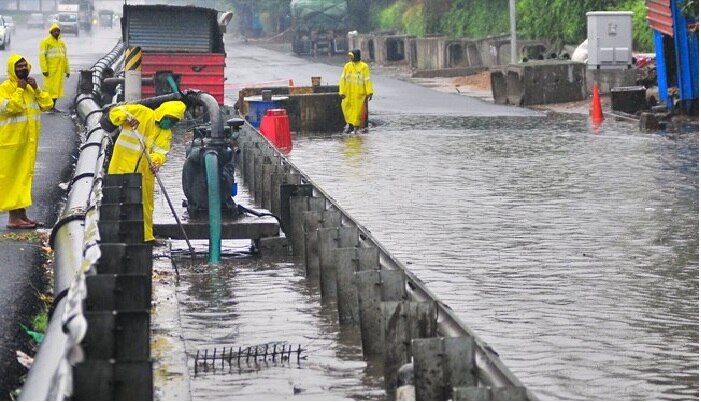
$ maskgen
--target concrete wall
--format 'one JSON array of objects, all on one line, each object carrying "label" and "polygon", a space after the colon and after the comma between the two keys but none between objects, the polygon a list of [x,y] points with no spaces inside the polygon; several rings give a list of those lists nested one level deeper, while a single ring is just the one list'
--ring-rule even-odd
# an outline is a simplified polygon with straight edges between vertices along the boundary
[{"label": "concrete wall", "polygon": [[410,65],[411,61],[411,42],[416,37],[408,35],[375,35],[374,40],[374,62],[380,65],[387,66],[406,65]]},{"label": "concrete wall", "polygon": [[606,96],[610,95],[611,89],[615,87],[625,87],[637,85],[637,81],[642,78],[644,78],[644,71],[640,69],[595,69],[587,68],[586,73],[587,89],[588,93],[592,93],[594,83],[597,83],[600,92],[602,96]]},{"label": "concrete wall", "polygon": [[360,49],[361,53],[361,59],[371,63],[375,61],[375,34],[368,34],[348,33],[347,37],[348,43],[348,47],[349,51],[355,49]]},{"label": "concrete wall", "polygon": [[446,68],[445,55],[445,51],[446,43],[450,41],[447,37],[443,36],[438,37],[416,38],[412,41],[412,55],[416,55],[412,59],[411,66],[418,69],[428,70]]},{"label": "concrete wall", "polygon": [[[450,39],[446,37],[435,37],[411,39],[412,52],[411,66],[419,70],[435,70],[451,68],[490,66],[504,65],[510,62],[510,37],[506,35],[477,39],[462,38]],[[529,49],[536,49],[540,52],[544,51],[550,47],[549,43],[545,41],[517,40],[519,55],[528,53]]]},{"label": "concrete wall", "polygon": [[583,100],[587,98],[586,81],[586,64],[577,62],[553,60],[513,64],[492,68],[490,75],[495,103],[508,104],[523,106],[567,102]]}]

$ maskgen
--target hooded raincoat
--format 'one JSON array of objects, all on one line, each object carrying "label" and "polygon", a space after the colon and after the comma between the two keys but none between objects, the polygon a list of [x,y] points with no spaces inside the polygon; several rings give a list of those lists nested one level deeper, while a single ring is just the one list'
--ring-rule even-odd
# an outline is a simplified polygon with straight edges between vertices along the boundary
[{"label": "hooded raincoat", "polygon": [[0,85],[0,211],[6,211],[24,208],[32,205],[31,192],[35,161],[37,153],[40,133],[40,116],[41,110],[49,110],[53,104],[51,97],[47,92],[40,89],[35,89],[28,85],[25,89],[18,87],[18,79],[15,72],[15,64],[24,57],[13,53],[7,61],[7,71],[9,78]]},{"label": "hooded raincoat", "polygon": [[[157,123],[165,116],[173,116],[179,120],[183,119],[186,107],[182,101],[169,101],[162,104],[155,110],[139,104],[130,104],[117,106],[111,109],[109,116],[111,122],[116,126],[121,126],[122,130],[115,143],[108,170],[108,174],[119,174],[142,173],[142,198],[144,221],[144,241],[154,240],[153,231],[154,189],[155,176],[149,166],[147,159],[143,154],[142,140],[153,163],[159,167],[165,163],[166,156],[169,151],[172,134],[170,129],[161,129]],[[139,126],[136,131],[131,129],[128,122],[128,115],[139,121]]]},{"label": "hooded raincoat", "polygon": [[361,127],[365,125],[367,118],[366,101],[367,97],[373,94],[373,86],[370,77],[370,73],[369,66],[364,62],[360,60],[360,55],[358,50],[357,54],[353,54],[354,59],[345,64],[339,85],[339,93],[342,97],[341,105],[346,123],[350,124],[356,127]]},{"label": "hooded raincoat", "polygon": [[[60,35],[58,39],[54,38],[50,33],[47,37],[41,41],[39,57],[40,59],[40,67],[43,74],[48,73],[48,76],[44,75],[44,84],[46,89],[54,100],[63,95],[64,76],[70,72],[66,46]],[[55,23],[49,28],[49,32],[60,27]]]}]

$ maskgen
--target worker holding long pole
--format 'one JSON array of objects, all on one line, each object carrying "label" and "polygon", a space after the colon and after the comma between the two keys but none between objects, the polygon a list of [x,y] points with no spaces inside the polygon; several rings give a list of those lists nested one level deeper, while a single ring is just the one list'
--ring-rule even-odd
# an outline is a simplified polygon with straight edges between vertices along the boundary
[{"label": "worker holding long pole", "polygon": [[142,173],[142,199],[144,215],[144,242],[156,243],[153,233],[154,188],[156,175],[160,167],[165,163],[172,136],[171,127],[184,117],[186,106],[182,101],[167,101],[154,110],[142,105],[136,104],[119,105],[111,109],[109,113],[109,121],[115,126],[123,128],[115,143],[108,170],[109,174]]}]

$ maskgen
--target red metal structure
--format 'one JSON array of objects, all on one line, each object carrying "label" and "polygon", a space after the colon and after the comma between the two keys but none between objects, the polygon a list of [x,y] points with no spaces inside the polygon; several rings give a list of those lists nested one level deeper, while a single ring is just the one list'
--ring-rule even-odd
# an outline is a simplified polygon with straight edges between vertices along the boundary
[{"label": "red metal structure", "polygon": [[[224,48],[222,29],[219,27],[217,10],[208,8],[185,6],[149,5],[124,5],[123,38],[128,47],[140,46],[143,52],[141,67],[143,76],[153,76],[160,71],[170,71],[178,80],[180,89],[199,89],[212,95],[221,106],[224,102],[225,60],[226,56]],[[148,97],[157,95],[154,87],[142,86],[142,97]]]}]

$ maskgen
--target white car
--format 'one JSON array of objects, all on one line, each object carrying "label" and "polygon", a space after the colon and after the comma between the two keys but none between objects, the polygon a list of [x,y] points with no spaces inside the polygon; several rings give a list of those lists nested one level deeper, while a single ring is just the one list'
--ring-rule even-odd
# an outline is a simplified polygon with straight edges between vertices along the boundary
[{"label": "white car", "polygon": [[4,50],[10,46],[11,38],[11,29],[6,25],[5,18],[0,15],[0,50]]}]

